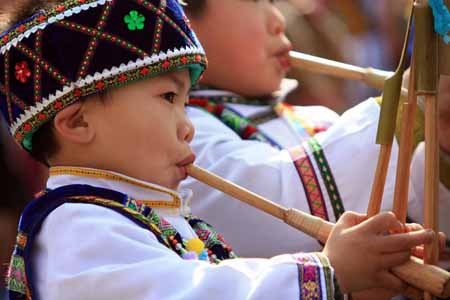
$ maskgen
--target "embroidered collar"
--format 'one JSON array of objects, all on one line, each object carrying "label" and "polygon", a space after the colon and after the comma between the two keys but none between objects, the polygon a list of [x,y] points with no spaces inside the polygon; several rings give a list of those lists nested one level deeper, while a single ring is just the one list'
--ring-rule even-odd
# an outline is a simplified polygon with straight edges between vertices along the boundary
[{"label": "embroidered collar", "polygon": [[235,104],[258,105],[268,105],[273,106],[280,102],[283,102],[289,93],[293,91],[298,86],[298,82],[293,79],[283,79],[279,90],[275,92],[270,95],[263,97],[257,97],[247,98],[237,94],[229,91],[221,90],[210,87],[199,85],[195,86],[190,94],[191,97],[196,98],[207,98],[214,101],[218,103],[231,103]]},{"label": "embroidered collar", "polygon": [[75,167],[52,167],[50,170],[50,176],[47,182],[47,189],[55,189],[66,185],[79,184],[84,184],[114,190],[128,195],[134,199],[140,204],[144,204],[160,211],[170,212],[185,215],[190,213],[189,205],[192,197],[192,191],[188,189],[183,189],[176,191],[154,184],[140,180],[118,173],[110,171],[89,168]]}]

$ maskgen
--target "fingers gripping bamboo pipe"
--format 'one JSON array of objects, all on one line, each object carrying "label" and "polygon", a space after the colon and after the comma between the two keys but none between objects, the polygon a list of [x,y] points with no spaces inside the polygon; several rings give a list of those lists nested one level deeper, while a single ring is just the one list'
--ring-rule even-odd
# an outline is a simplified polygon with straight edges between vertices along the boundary
[{"label": "fingers gripping bamboo pipe", "polygon": [[[189,165],[186,170],[190,176],[238,200],[248,204],[282,220],[293,227],[325,243],[334,226],[333,224],[324,220],[295,209],[290,208],[286,208],[250,191],[201,168],[194,165]],[[404,265],[393,268],[392,272],[409,284],[415,287],[428,292],[434,295],[445,298],[450,296],[450,273],[438,267],[430,265],[424,265],[421,260],[413,258]]]}]

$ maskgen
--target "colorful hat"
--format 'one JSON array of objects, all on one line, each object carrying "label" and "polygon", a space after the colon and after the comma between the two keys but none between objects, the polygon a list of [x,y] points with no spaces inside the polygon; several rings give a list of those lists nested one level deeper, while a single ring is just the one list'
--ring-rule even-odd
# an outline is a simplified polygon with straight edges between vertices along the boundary
[{"label": "colorful hat", "polygon": [[110,88],[122,86],[134,81],[152,77],[159,74],[189,67],[192,84],[196,83],[206,66],[204,51],[190,27],[187,18],[176,0],[71,0],[62,3],[54,8],[39,12],[30,18],[14,26],[0,36],[0,109],[8,124],[12,135],[26,150],[31,150],[33,133],[46,122],[50,120],[61,110],[81,98]]}]

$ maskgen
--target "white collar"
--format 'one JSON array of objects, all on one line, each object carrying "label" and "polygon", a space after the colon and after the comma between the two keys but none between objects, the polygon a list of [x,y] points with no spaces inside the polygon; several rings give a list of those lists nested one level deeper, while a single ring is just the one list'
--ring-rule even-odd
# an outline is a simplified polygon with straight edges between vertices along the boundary
[{"label": "white collar", "polygon": [[[288,94],[295,90],[298,86],[298,81],[294,79],[290,79],[284,78],[281,82],[279,90],[275,91],[270,95],[270,99],[273,99],[275,102],[284,101]],[[193,97],[214,97],[221,96],[228,97],[226,96],[233,97],[241,97],[237,94],[229,91],[221,90],[210,88],[206,89],[194,90],[189,94]]]},{"label": "white collar", "polygon": [[178,214],[185,215],[190,213],[189,205],[192,197],[192,191],[188,189],[182,189],[176,191],[151,183],[150,183],[111,171],[79,167],[52,167],[50,170],[50,176],[47,182],[47,189],[55,189],[66,185],[81,184],[117,191],[128,195],[139,203],[142,203],[157,210],[159,213],[163,212],[167,214]]}]

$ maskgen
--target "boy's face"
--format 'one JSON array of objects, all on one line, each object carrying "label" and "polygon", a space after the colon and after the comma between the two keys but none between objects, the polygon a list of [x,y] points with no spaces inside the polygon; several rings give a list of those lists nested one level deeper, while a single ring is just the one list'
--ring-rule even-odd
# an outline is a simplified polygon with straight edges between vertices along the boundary
[{"label": "boy's face", "polygon": [[439,127],[440,125],[439,134],[439,140],[441,148],[448,153],[450,153],[450,76],[446,75],[441,75],[439,82],[439,97],[438,101],[439,105],[439,122],[440,120]]},{"label": "boy's face", "polygon": [[286,75],[289,65],[287,57],[288,52],[292,47],[285,35],[285,21],[279,10],[274,6],[273,1],[265,0],[208,0],[204,14],[197,17],[191,16],[192,25],[205,49],[208,56],[209,64],[204,76],[204,83],[236,92],[243,95],[256,96],[268,94],[278,89],[282,78]]},{"label": "boy's face", "polygon": [[107,98],[103,101],[86,101],[84,105],[89,105],[90,116],[89,120],[95,129],[95,136],[92,151],[98,163],[94,167],[114,171],[149,182],[155,183],[169,188],[176,189],[181,181],[187,176],[183,166],[193,161],[194,157],[188,143],[193,139],[194,130],[192,125],[185,113],[185,106],[190,88],[190,78],[188,70],[182,70],[148,79],[117,89],[111,90]]}]

